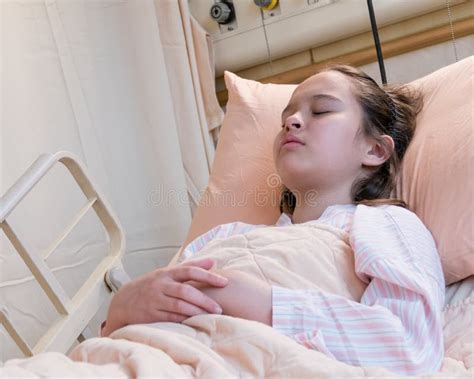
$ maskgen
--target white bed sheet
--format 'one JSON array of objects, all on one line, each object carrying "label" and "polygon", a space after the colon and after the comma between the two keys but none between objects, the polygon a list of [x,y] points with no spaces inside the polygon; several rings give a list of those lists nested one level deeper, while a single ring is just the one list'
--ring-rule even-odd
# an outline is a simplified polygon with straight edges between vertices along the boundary
[{"label": "white bed sheet", "polygon": [[446,293],[445,306],[451,306],[459,302],[464,300],[469,297],[474,295],[474,275],[472,275],[467,278],[459,282],[454,283],[446,287]]}]

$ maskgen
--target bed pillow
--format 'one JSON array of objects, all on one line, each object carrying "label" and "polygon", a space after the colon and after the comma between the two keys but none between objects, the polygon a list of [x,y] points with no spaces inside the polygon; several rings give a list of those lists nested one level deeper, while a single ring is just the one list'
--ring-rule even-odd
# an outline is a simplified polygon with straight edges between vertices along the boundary
[{"label": "bed pillow", "polygon": [[[474,274],[474,256],[473,223],[474,214],[472,169],[474,164],[472,105],[472,69],[474,62],[472,57],[433,73],[412,83],[416,86],[422,86],[425,96],[425,105],[418,119],[418,126],[403,163],[400,179],[394,193],[407,202],[410,209],[416,213],[432,233],[439,250],[447,285]],[[272,159],[272,142],[280,127],[280,115],[296,86],[267,84],[241,78],[229,72],[225,72],[225,80],[229,95],[227,110],[220,135],[209,184],[193,219],[191,227],[183,247],[196,237],[219,224],[238,221],[256,224],[273,224],[279,216],[279,192],[281,187]]]},{"label": "bed pillow", "polygon": [[274,138],[280,129],[280,118],[282,110],[287,104],[296,85],[262,84],[256,81],[243,79],[232,73],[225,71],[225,81],[229,96],[226,112],[220,133],[209,182],[194,216],[190,229],[183,247],[195,238],[215,226],[220,224],[238,221],[254,224],[274,224],[279,216],[279,204],[281,189],[281,181],[276,173],[272,155],[272,147]]},{"label": "bed pillow", "polygon": [[402,171],[395,193],[407,203],[412,211],[416,213],[432,233],[439,251],[447,285],[456,282],[474,274],[474,182],[473,178],[474,160],[473,119],[473,80],[474,56],[443,68],[425,77],[411,83],[415,86],[421,86],[424,94],[424,107],[417,120],[417,126],[414,138],[407,151],[402,166]]}]

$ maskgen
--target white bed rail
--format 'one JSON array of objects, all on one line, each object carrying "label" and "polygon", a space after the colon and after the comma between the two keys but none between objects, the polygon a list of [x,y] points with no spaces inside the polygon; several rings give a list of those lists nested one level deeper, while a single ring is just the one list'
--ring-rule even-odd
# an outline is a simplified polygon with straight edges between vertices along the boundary
[{"label": "white bed rail", "polygon": [[[116,271],[116,268],[121,268],[121,260],[125,247],[124,233],[118,220],[104,196],[95,187],[80,160],[70,152],[61,151],[54,154],[42,154],[0,199],[0,227],[26,264],[54,306],[60,316],[59,320],[53,324],[33,347],[29,346],[15,328],[5,308],[0,309],[0,322],[23,353],[29,356],[45,351],[53,351],[66,352],[82,332],[105,300],[110,294],[110,290],[103,279],[108,271]],[[81,189],[87,199],[85,204],[55,241],[42,253],[36,252],[20,239],[9,224],[7,219],[10,214],[21,201],[57,162],[62,163],[69,171]],[[105,228],[109,239],[109,248],[106,256],[102,259],[93,272],[71,299],[45,263],[45,259],[53,252],[92,207]]]}]

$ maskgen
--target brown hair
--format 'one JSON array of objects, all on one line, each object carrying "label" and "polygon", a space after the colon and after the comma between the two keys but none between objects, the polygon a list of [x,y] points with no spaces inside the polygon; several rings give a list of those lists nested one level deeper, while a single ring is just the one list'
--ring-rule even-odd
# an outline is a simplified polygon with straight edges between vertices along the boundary
[{"label": "brown hair", "polygon": [[[363,112],[362,126],[361,130],[365,136],[372,137],[378,142],[385,145],[384,140],[380,137],[385,134],[391,136],[394,142],[394,149],[389,159],[375,169],[367,176],[354,182],[351,189],[351,196],[354,204],[376,205],[389,204],[401,206],[406,208],[407,204],[403,200],[389,197],[394,187],[403,157],[412,139],[416,125],[416,117],[423,105],[423,99],[421,91],[406,85],[387,85],[382,88],[369,76],[363,71],[353,67],[344,65],[332,65],[323,70],[339,72],[349,77],[355,89],[355,96],[362,108]],[[292,214],[296,205],[296,197],[284,186],[280,204],[280,211],[285,213]]]}]

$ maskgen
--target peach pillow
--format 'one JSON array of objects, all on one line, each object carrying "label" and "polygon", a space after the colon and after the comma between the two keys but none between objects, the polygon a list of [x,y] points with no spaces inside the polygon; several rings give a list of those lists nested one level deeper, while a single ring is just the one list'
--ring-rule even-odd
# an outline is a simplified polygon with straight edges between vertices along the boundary
[{"label": "peach pillow", "polygon": [[[447,285],[474,274],[473,203],[473,184],[472,173],[474,157],[472,134],[472,69],[474,61],[472,57],[444,68],[414,82],[413,85],[422,86],[425,96],[425,105],[419,117],[416,133],[405,157],[399,182],[395,191],[421,219],[433,234],[441,257]],[[193,219],[191,227],[183,247],[201,234],[217,225],[237,221],[256,224],[273,224],[279,216],[279,179],[275,172],[272,156],[272,142],[280,127],[280,115],[296,86],[267,84],[241,78],[229,72],[225,72],[225,80],[229,95],[227,110],[220,135],[209,184]]]},{"label": "peach pillow", "polygon": [[473,178],[474,160],[473,121],[473,81],[474,57],[470,57],[457,63],[443,68],[425,77],[411,83],[415,86],[420,86],[425,94],[424,107],[417,120],[417,128],[414,138],[405,155],[400,179],[395,192],[399,197],[406,201],[410,209],[417,214],[431,232],[436,242],[441,259],[447,285],[456,282],[474,274],[474,182]]},{"label": "peach pillow", "polygon": [[229,96],[226,112],[219,137],[208,186],[202,197],[191,224],[184,246],[216,225],[237,221],[255,224],[274,224],[280,215],[279,206],[281,184],[275,170],[272,154],[273,141],[280,128],[280,120],[281,112],[287,104],[296,85],[262,84],[256,81],[243,79],[232,73],[225,71],[225,81]]}]

